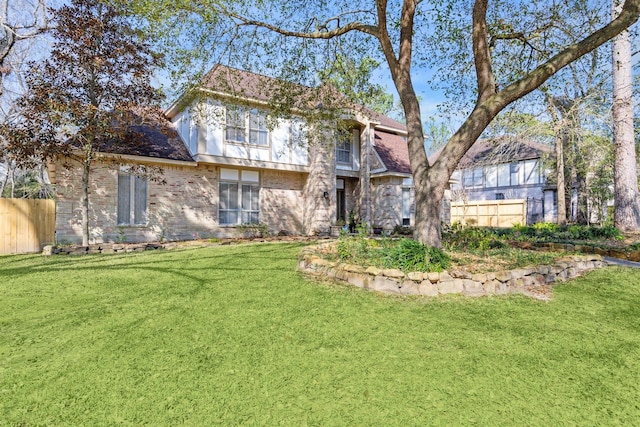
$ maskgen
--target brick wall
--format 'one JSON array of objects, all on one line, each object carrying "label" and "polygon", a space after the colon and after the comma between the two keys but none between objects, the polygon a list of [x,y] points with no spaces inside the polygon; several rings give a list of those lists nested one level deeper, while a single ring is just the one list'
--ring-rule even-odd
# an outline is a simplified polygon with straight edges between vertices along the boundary
[{"label": "brick wall", "polygon": [[[325,140],[319,141],[310,147],[310,171],[303,190],[304,204],[303,203],[304,215],[303,214],[304,221],[303,228],[305,234],[328,234],[330,230],[330,226],[336,217],[336,173],[334,155],[335,152],[329,143],[330,139],[326,138]],[[322,197],[326,191],[328,198]]]},{"label": "brick wall", "polygon": [[371,179],[372,199],[373,210],[372,215],[372,226],[380,226],[386,229],[392,229],[397,225],[402,224],[402,178],[398,177],[385,177]]},{"label": "brick wall", "polygon": [[[183,240],[212,237],[233,237],[236,231],[234,227],[219,227],[218,220],[219,167],[213,165],[185,166],[164,166],[162,177],[167,183],[148,182],[147,196],[148,222],[146,226],[117,226],[117,188],[119,164],[99,163],[92,168],[89,193],[90,243],[116,242],[122,240],[133,242],[168,240]],[[267,223],[271,232],[287,231],[292,234],[301,234],[304,230],[303,190],[307,180],[304,173],[272,171],[261,171],[261,191],[260,198],[261,222]],[[68,168],[58,164],[56,168],[57,211],[56,222],[56,242],[80,243],[81,239],[81,171],[78,164],[69,164]]]},{"label": "brick wall", "polygon": [[306,179],[306,174],[300,173],[276,171],[267,170],[262,173],[261,204],[261,222],[268,224],[270,233],[277,233],[281,231],[285,231],[290,234],[303,234],[304,230],[303,217],[304,219],[304,204],[303,191]]}]

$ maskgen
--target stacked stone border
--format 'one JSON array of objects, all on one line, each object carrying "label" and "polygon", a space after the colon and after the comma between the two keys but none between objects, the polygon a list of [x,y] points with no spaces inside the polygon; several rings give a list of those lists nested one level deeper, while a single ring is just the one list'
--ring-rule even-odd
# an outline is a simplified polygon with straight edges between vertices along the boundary
[{"label": "stacked stone border", "polygon": [[510,242],[511,246],[523,249],[543,250],[557,252],[579,252],[585,254],[594,254],[635,262],[640,262],[640,250],[635,250],[628,248],[609,248],[590,245],[546,242]]},{"label": "stacked stone border", "polygon": [[201,248],[205,247],[249,243],[279,242],[310,241],[316,242],[320,239],[316,237],[284,236],[273,236],[275,237],[248,239],[250,238],[225,239],[176,241],[168,242],[134,243],[110,243],[94,244],[87,246],[79,246],[75,245],[67,246],[62,246],[48,245],[43,248],[42,255],[74,255],[127,253],[163,249],[169,250],[179,248]]},{"label": "stacked stone border", "polygon": [[547,287],[556,282],[562,282],[577,277],[597,268],[607,266],[600,254],[568,255],[561,258],[554,264],[489,273],[472,274],[464,271],[422,272],[413,272],[405,273],[397,269],[382,269],[375,267],[367,267],[326,260],[322,255],[333,252],[334,241],[303,249],[300,254],[298,266],[301,271],[312,276],[328,278],[335,281],[344,282],[357,287],[385,293],[408,295],[435,296],[450,294],[459,294],[472,297],[512,294],[521,294],[538,297],[540,287]]}]

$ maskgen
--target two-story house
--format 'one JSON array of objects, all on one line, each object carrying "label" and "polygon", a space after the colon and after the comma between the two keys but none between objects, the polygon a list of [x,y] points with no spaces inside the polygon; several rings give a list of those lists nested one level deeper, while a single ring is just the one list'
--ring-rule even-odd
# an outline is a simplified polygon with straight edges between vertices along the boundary
[{"label": "two-story house", "polygon": [[[389,228],[399,224],[411,224],[412,185],[405,136],[407,131],[401,123],[361,107],[349,109],[338,120],[309,124],[301,109],[313,101],[299,96],[301,114],[282,119],[271,113],[274,104],[269,89],[278,82],[271,78],[218,65],[204,78],[196,96],[185,95],[165,112],[174,126],[162,131],[151,125],[138,126],[136,144],[106,144],[94,164],[90,185],[90,233],[92,242],[173,240],[234,236],[238,226],[249,223],[265,223],[271,232],[303,235],[326,234],[333,223],[347,219],[351,213],[369,224]],[[80,241],[80,166],[61,158],[50,171],[57,190],[57,241]],[[163,172],[161,181],[142,178],[131,172],[131,165],[159,166]],[[291,87],[304,93],[304,87]]]},{"label": "two-story house", "polygon": [[544,169],[543,160],[552,150],[550,146],[524,139],[503,138],[480,140],[474,144],[459,163],[456,171],[452,174],[449,197],[452,202],[465,202],[514,199],[525,199],[527,211],[527,224],[542,221],[555,221],[557,217],[557,192],[555,186],[547,184],[548,171]]}]

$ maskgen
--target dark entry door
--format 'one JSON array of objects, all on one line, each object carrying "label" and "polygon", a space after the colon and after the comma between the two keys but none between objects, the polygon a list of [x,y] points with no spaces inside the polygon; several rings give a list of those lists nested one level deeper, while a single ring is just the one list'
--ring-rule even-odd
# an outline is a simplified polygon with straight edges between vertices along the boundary
[{"label": "dark entry door", "polygon": [[344,189],[336,189],[336,220],[338,221],[343,220],[341,221],[346,221],[345,197],[345,193]]}]

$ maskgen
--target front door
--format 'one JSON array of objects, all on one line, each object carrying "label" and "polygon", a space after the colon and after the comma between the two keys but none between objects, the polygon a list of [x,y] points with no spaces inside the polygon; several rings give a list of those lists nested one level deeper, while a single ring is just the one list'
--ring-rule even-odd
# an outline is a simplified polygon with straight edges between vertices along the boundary
[{"label": "front door", "polygon": [[345,197],[345,189],[336,189],[336,221],[346,221]]}]

